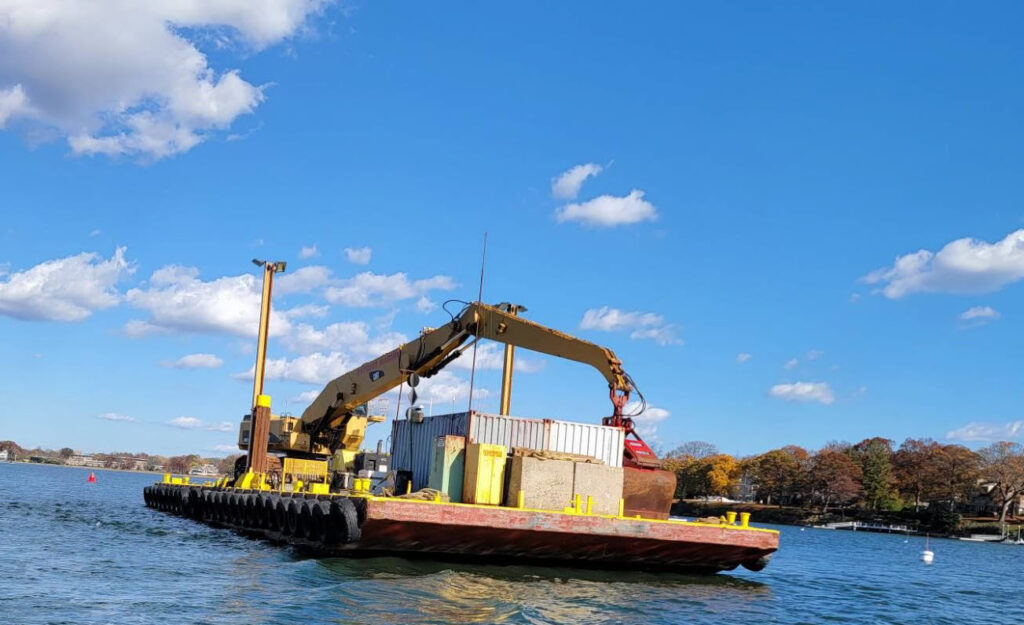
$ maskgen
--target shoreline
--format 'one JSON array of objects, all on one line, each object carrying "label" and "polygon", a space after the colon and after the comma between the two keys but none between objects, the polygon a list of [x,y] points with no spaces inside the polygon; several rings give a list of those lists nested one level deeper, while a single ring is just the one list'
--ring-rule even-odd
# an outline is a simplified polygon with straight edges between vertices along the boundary
[{"label": "shoreline", "polygon": [[[985,530],[999,529],[1000,525],[997,519],[957,516],[959,524],[955,527],[927,515],[926,511],[881,512],[857,509],[843,509],[836,512],[823,513],[801,507],[772,506],[746,502],[706,502],[698,500],[678,500],[673,504],[672,511],[673,516],[722,516],[728,511],[751,513],[751,522],[756,522],[833,531],[860,531],[958,539],[976,534],[996,534]],[[886,527],[891,529],[879,529],[861,528],[856,530],[820,527],[826,524],[836,522],[843,523],[856,522]],[[1024,517],[1007,519],[1006,527],[1010,530],[1024,526]]]},{"label": "shoreline", "polygon": [[[0,461],[0,465],[7,464],[34,466],[42,466],[69,469],[76,469],[88,471],[103,471],[125,473],[147,474],[151,475],[160,476],[170,472],[164,471],[154,471],[130,469],[123,469],[62,464],[33,462],[16,460],[17,461]],[[171,475],[178,476],[185,476],[190,478],[215,480],[225,476],[225,474],[209,475],[193,475],[187,474],[171,473]]]}]

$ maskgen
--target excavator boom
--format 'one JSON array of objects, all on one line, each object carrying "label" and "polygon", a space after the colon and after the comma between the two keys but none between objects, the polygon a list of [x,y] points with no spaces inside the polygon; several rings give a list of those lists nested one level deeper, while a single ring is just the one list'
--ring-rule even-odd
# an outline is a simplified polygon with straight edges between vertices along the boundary
[{"label": "excavator boom", "polygon": [[407,343],[332,380],[302,414],[301,420],[306,428],[313,427],[320,430],[333,428],[355,408],[402,384],[411,373],[428,378],[460,355],[464,344],[472,337],[484,338],[591,365],[605,377],[612,392],[627,397],[633,386],[622,369],[620,360],[608,349],[554,330],[509,313],[506,307],[471,302],[447,324],[438,328],[425,330],[416,340]]},{"label": "excavator boom", "polygon": [[[633,430],[631,419],[622,416],[622,409],[634,388],[631,379],[622,369],[621,362],[611,350],[541,325],[513,314],[509,304],[494,306],[471,302],[447,324],[438,328],[424,330],[419,337],[332,380],[301,415],[302,429],[309,434],[311,443],[331,445],[325,438],[332,432],[337,432],[360,406],[402,384],[412,374],[429,378],[460,355],[469,346],[466,341],[486,339],[590,365],[599,371],[608,383],[609,391],[615,409],[612,417],[605,419],[605,424],[623,427],[640,443],[642,456],[645,449],[649,457],[640,457],[640,464],[649,465],[657,461]],[[627,445],[627,457],[631,448]]]}]

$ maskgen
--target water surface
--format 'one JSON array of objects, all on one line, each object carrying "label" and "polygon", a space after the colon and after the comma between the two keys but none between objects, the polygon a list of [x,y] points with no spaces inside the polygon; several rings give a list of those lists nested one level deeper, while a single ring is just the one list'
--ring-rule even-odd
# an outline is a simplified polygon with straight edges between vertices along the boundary
[{"label": "water surface", "polygon": [[681,623],[751,625],[763,623],[899,623],[944,624],[1024,622],[1024,547],[932,540],[935,563],[928,567],[919,561],[923,538],[782,527],[782,547],[765,570],[757,574],[743,570],[712,576],[655,575],[511,566],[470,566],[388,558],[366,559],[313,559],[287,548],[151,510],[142,505],[142,488],[155,480],[152,475],[97,471],[97,484],[86,484],[87,471],[60,467],[0,463],[0,623],[58,624],[214,623],[218,624],[387,623]]}]

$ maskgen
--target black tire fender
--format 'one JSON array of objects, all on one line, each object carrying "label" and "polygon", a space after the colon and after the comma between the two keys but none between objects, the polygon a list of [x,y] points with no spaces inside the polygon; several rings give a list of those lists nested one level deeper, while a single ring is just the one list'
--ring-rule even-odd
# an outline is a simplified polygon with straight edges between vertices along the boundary
[{"label": "black tire fender", "polygon": [[288,520],[290,499],[288,498],[281,497],[277,503],[275,509],[276,524],[277,531],[284,535],[290,535],[290,532]]},{"label": "black tire fender", "polygon": [[280,496],[275,494],[267,494],[263,501],[263,508],[261,513],[263,520],[263,525],[266,529],[274,531],[278,529],[277,507],[280,500]]},{"label": "black tire fender", "polygon": [[307,536],[309,540],[324,541],[327,529],[328,529],[330,513],[330,505],[328,501],[314,500],[306,500],[304,507],[308,509],[307,517],[308,521],[307,530]]},{"label": "black tire fender", "polygon": [[304,537],[303,528],[300,521],[301,501],[292,497],[287,504],[287,533],[293,537],[300,538]]},{"label": "black tire fender", "polygon": [[357,542],[361,537],[361,529],[356,506],[351,499],[344,497],[336,497],[330,503],[330,514],[329,531],[334,534],[333,543],[350,543]]},{"label": "black tire fender", "polygon": [[760,557],[754,560],[743,562],[740,564],[745,568],[754,572],[758,572],[764,569],[768,564],[771,558],[771,553]]},{"label": "black tire fender", "polygon": [[313,525],[312,512],[314,500],[302,499],[300,502],[298,521],[298,531],[297,536],[303,538],[308,538],[311,540],[317,540],[316,529]]}]

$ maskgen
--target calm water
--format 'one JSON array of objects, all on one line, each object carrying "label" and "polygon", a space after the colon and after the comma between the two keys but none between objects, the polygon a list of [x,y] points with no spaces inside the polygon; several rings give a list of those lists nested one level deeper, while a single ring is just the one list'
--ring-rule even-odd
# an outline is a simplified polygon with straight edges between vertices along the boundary
[{"label": "calm water", "polygon": [[256,623],[700,623],[747,625],[766,623],[1021,623],[1024,618],[1024,547],[933,540],[936,562],[928,567],[917,561],[924,540],[890,535],[782,528],[782,547],[763,573],[737,572],[706,577],[603,573],[527,567],[465,566],[386,559],[307,559],[291,550],[145,509],[140,491],[154,476],[97,471],[98,484],[87,485],[85,471],[56,467],[0,464],[0,622],[21,624]]}]

